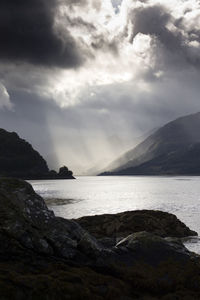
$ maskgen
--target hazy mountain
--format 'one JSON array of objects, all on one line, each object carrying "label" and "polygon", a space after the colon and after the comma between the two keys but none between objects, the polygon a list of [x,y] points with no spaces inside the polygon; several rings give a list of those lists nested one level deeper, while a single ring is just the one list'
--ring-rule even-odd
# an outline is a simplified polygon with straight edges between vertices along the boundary
[{"label": "hazy mountain", "polygon": [[195,114],[182,117],[170,122],[158,130],[133,149],[129,151],[117,160],[118,166],[107,170],[109,171],[101,175],[134,175],[141,174],[139,175],[174,174],[180,174],[185,175],[189,174],[193,175],[200,174],[200,113]]},{"label": "hazy mountain", "polygon": [[27,142],[19,137],[17,133],[13,132],[8,132],[4,129],[0,129],[0,176],[9,177],[14,177],[28,179],[42,179],[73,178],[72,173],[65,167],[60,168],[59,173],[54,171],[50,171],[44,158]]},{"label": "hazy mountain", "polygon": [[132,151],[133,153],[133,149],[135,149],[137,145],[138,145],[145,139],[150,135],[154,133],[157,129],[152,129],[143,135],[139,136],[140,137],[135,138],[134,143],[135,144],[133,148],[132,146],[132,149],[127,151],[128,152],[123,153],[115,159],[105,167],[100,170],[99,173],[101,172],[102,173],[108,171],[106,170],[111,170],[111,171],[119,168],[123,165],[124,165],[131,160],[133,156]]},{"label": "hazy mountain", "polygon": [[127,162],[128,160],[124,155],[124,153],[128,153],[129,151],[128,150],[134,147],[140,143],[142,141],[149,135],[153,133],[157,129],[153,129],[150,131],[140,136],[135,136],[130,139],[130,137],[125,135],[122,137],[115,135],[109,137],[109,141],[111,148],[110,155],[106,156],[102,156],[102,153],[101,155],[101,159],[100,159],[93,164],[90,168],[85,167],[85,171],[81,173],[81,175],[92,176],[105,172],[106,170],[110,170],[114,169]]}]

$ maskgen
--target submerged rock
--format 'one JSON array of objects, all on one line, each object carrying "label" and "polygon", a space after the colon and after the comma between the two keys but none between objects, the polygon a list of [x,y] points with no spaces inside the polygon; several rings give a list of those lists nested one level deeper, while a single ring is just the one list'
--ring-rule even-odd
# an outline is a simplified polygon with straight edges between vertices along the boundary
[{"label": "submerged rock", "polygon": [[[97,219],[96,237],[92,235],[82,227],[75,221],[56,217],[53,212],[48,209],[43,199],[35,193],[30,184],[21,180],[0,178],[0,299],[38,300],[71,299],[111,300],[116,299],[200,299],[200,267],[199,256],[188,251],[181,242],[173,238],[167,238],[161,237],[173,232],[173,224],[175,230],[173,236],[191,234],[190,230],[173,215],[160,212],[143,211],[143,213],[134,212],[142,220],[142,214],[144,219],[136,229],[147,228],[149,214],[149,231],[136,232],[135,227],[136,221],[131,221],[132,212],[123,213],[123,218],[117,216],[120,226],[112,228],[111,224],[106,228],[107,221],[115,216],[106,218],[106,223],[104,217],[93,217],[89,231],[95,231],[94,220]],[[162,220],[159,231],[159,219]],[[164,222],[166,227],[164,232]]]}]

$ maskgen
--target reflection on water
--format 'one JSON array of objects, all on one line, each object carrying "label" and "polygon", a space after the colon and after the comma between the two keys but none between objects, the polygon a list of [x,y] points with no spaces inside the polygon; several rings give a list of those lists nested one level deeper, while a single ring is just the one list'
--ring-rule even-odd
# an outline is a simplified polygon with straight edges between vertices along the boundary
[{"label": "reflection on water", "polygon": [[[169,177],[165,176],[161,177],[151,176],[114,176],[112,177],[79,177],[75,180],[61,180],[31,181],[34,188],[40,195],[46,199],[48,207],[54,210],[55,214],[67,218],[76,218],[87,215],[91,215],[107,213],[114,213],[128,210],[145,209],[156,209],[173,213],[192,229],[200,233],[200,220],[199,216],[200,210],[200,177]],[[189,248],[200,253],[200,243],[199,239],[195,239],[186,243]]]}]

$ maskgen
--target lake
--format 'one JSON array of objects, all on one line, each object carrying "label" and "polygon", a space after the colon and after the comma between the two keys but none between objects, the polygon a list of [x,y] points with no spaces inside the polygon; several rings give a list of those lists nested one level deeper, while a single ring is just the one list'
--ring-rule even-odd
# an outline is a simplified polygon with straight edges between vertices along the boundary
[{"label": "lake", "polygon": [[[154,209],[169,212],[174,214],[190,228],[200,233],[200,177],[180,176],[173,177],[165,176],[105,176],[94,177],[86,176],[81,176],[74,180],[44,180],[30,181],[36,192],[44,198],[49,208],[53,210],[56,215],[66,218],[77,218],[82,216],[109,213],[115,213],[129,210],[146,209]],[[193,238],[184,244],[191,250],[200,253],[200,242],[199,238]]]}]

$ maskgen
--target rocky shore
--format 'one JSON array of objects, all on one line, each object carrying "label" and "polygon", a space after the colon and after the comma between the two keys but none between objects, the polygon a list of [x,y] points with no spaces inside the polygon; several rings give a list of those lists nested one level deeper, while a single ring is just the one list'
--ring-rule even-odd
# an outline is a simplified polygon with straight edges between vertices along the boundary
[{"label": "rocky shore", "polygon": [[158,211],[150,211],[146,210],[121,213],[114,215],[106,215],[81,218],[77,220],[68,220],[55,216],[53,212],[48,209],[43,199],[35,193],[30,184],[22,180],[1,178],[0,183],[0,299],[38,300],[73,299],[93,300],[110,299],[128,300],[135,299],[200,299],[200,260],[198,255],[191,252],[184,247],[179,238],[197,234],[180,221],[173,215]]}]

